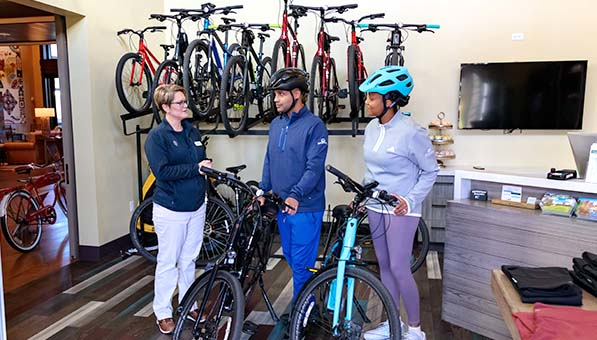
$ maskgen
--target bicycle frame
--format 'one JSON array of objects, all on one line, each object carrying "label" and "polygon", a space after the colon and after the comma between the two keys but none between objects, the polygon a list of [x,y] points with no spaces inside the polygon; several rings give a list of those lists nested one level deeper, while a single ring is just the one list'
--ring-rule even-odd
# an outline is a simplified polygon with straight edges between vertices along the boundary
[{"label": "bicycle frame", "polygon": [[[298,23],[298,19],[295,18],[294,25],[294,29],[289,25],[288,12],[288,1],[284,0],[285,8],[283,13],[283,17],[281,29],[281,34],[278,40],[284,40],[287,46],[285,59],[285,63],[286,67],[298,67],[299,42],[297,35]],[[290,38],[292,38],[292,46],[290,43]]]},{"label": "bicycle frame", "polygon": [[[44,222],[55,223],[52,221],[47,219],[46,216],[49,210],[54,208],[61,194],[55,186],[54,190],[55,194],[52,204],[48,205],[44,205],[44,198],[46,193],[40,193],[38,189],[50,185],[58,183],[62,178],[58,172],[53,171],[43,175],[34,177],[30,177],[24,185],[18,185],[7,188],[0,189],[0,199],[2,202],[1,206],[4,207],[4,200],[8,198],[10,194],[15,191],[22,190],[28,192],[38,205],[40,209],[29,212],[26,216],[26,220],[30,222],[41,216]],[[2,216],[6,215],[7,211],[2,211]]]},{"label": "bicycle frame", "polygon": [[[228,50],[229,47],[228,42],[229,33],[227,30],[225,33],[225,38],[223,43],[221,39],[218,34],[215,33],[215,29],[211,26],[208,18],[203,18],[203,30],[197,33],[199,36],[207,34],[209,38],[206,40],[208,47],[208,54],[209,58],[208,63],[208,72],[211,72],[212,62],[212,56],[218,70],[218,74],[221,75],[225,66],[227,63],[228,59],[231,55]],[[222,58],[221,60],[218,51],[218,45],[222,52]]]},{"label": "bicycle frame", "polygon": [[[342,295],[344,280],[344,275],[347,262],[351,259],[351,255],[355,242],[358,222],[358,218],[352,216],[348,218],[346,230],[343,240],[342,248],[340,252],[340,257],[338,261],[337,273],[334,290],[329,293],[334,294],[333,299],[327,301],[330,308],[333,301],[333,329],[338,330],[339,317],[340,305],[342,301]],[[354,293],[354,278],[347,278],[347,296],[345,321],[350,321],[352,317],[352,312]]]},{"label": "bicycle frame", "polygon": [[[137,53],[141,55],[141,67],[142,69],[147,65],[151,71],[152,74],[155,75],[156,68],[153,63],[159,64],[161,62],[157,58],[151,51],[148,47],[144,40],[145,39],[140,39],[139,42],[138,49]],[[134,74],[135,68],[134,64],[131,75],[131,84],[133,79],[132,78]],[[140,77],[139,82],[140,84],[142,80],[143,72],[140,72]]]}]

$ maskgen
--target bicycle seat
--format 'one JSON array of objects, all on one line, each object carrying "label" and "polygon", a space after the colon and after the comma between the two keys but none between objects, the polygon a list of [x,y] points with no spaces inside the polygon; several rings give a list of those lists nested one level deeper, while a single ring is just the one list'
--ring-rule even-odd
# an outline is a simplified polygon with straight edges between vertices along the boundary
[{"label": "bicycle seat", "polygon": [[365,38],[360,37],[357,37],[357,43],[359,43],[365,40],[363,39]]},{"label": "bicycle seat", "polygon": [[349,205],[338,205],[333,208],[332,213],[333,218],[337,220],[343,219],[347,218],[350,214],[352,210],[347,206]]},{"label": "bicycle seat", "polygon": [[225,170],[236,175],[241,171],[247,167],[244,163],[243,165],[242,165],[231,167],[226,168]]},{"label": "bicycle seat", "polygon": [[328,37],[329,37],[330,42],[337,41],[341,40],[340,39],[339,37],[329,35]]},{"label": "bicycle seat", "polygon": [[159,45],[166,51],[164,52],[168,52],[170,50],[168,49],[174,48],[174,45],[162,44]]},{"label": "bicycle seat", "polygon": [[20,166],[14,169],[14,171],[18,174],[22,175],[23,174],[30,174],[32,170],[33,169],[29,166]]},{"label": "bicycle seat", "polygon": [[233,18],[222,17],[221,19],[226,25],[230,25],[228,24],[232,23],[237,21]]},{"label": "bicycle seat", "polygon": [[270,36],[269,34],[265,33],[258,33],[258,37],[262,40],[266,39],[265,38],[265,37],[269,38]]}]

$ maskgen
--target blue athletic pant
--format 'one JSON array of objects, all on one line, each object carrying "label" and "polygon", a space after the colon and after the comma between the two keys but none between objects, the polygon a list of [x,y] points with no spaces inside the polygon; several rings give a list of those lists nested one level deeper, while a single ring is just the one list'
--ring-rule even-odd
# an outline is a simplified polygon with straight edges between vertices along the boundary
[{"label": "blue athletic pant", "polygon": [[298,295],[304,284],[314,274],[306,269],[309,267],[314,267],[316,261],[322,223],[323,211],[320,212],[312,212],[298,213],[293,216],[280,212],[277,214],[277,218],[282,246],[284,255],[293,273],[293,302]]}]

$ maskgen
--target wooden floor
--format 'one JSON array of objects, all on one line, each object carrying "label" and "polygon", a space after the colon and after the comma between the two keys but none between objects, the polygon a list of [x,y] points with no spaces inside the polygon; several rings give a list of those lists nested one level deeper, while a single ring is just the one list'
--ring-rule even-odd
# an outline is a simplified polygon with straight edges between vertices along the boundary
[{"label": "wooden floor", "polygon": [[[34,280],[42,278],[68,264],[71,263],[68,235],[68,227],[66,218],[58,206],[56,206],[57,216],[56,224],[43,226],[42,237],[39,246],[32,251],[27,253],[23,253],[15,250],[9,246],[2,234],[0,244],[0,249],[2,260],[2,273],[4,288],[5,292],[9,292],[26,284]],[[2,166],[0,169],[0,188],[4,188],[12,186],[18,185],[17,179],[23,176],[18,176],[12,171],[15,166]],[[51,204],[54,198],[54,194],[51,190],[45,199],[45,204]],[[42,172],[36,170],[36,174],[41,174]]]},{"label": "wooden floor", "polygon": [[[5,294],[8,332],[8,339],[170,339],[157,331],[151,308],[153,296],[153,277],[155,267],[140,257],[134,256],[125,259],[119,258],[107,259],[100,264],[76,262]],[[424,265],[415,275],[421,294],[421,322],[428,339],[474,339],[472,334],[441,320],[441,303],[442,281],[437,277],[441,275],[441,270],[430,270]],[[290,278],[291,274],[285,260],[270,260],[270,270],[265,275],[266,289],[278,314],[284,310],[291,296],[292,286]],[[267,339],[274,326],[259,295],[253,297],[247,303],[246,317],[260,325],[255,336],[243,335],[243,339]],[[442,260],[441,253],[437,254],[440,265]]]}]

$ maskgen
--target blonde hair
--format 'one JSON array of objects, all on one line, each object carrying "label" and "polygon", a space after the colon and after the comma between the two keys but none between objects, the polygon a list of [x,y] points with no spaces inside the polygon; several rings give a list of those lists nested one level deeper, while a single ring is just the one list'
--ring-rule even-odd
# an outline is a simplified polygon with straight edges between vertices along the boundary
[{"label": "blonde hair", "polygon": [[153,99],[156,106],[163,113],[164,113],[162,105],[170,105],[174,99],[176,93],[180,92],[184,94],[185,98],[187,97],[187,92],[182,86],[174,84],[164,84],[158,86],[155,90],[153,95]]}]

